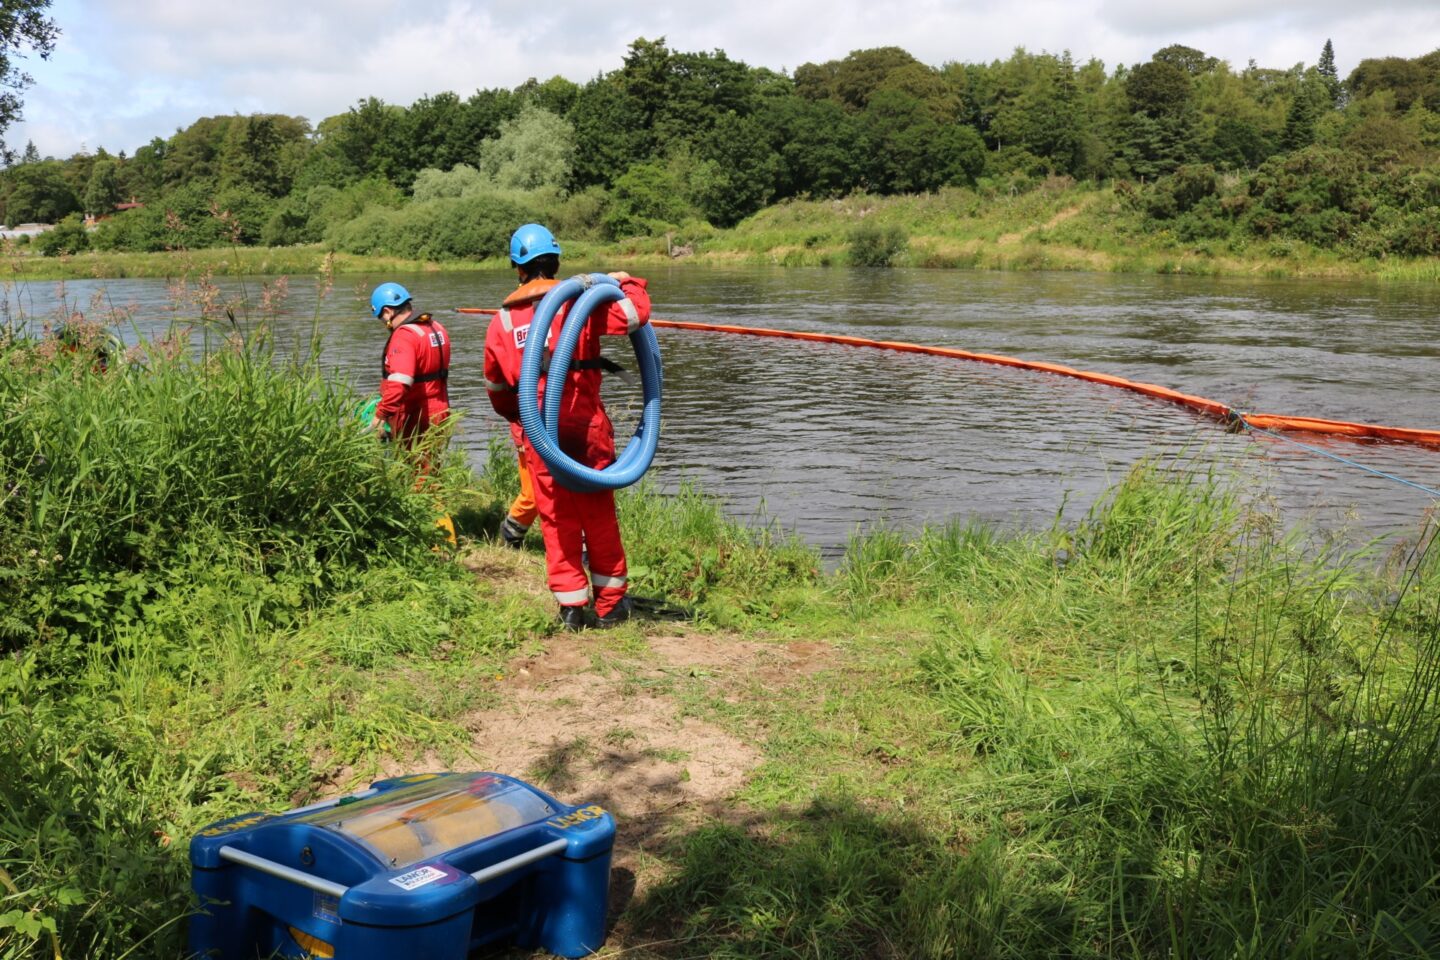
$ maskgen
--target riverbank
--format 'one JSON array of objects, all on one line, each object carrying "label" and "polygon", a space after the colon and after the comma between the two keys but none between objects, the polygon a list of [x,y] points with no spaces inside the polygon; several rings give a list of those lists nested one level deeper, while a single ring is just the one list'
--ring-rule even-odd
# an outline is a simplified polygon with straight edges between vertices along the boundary
[{"label": "riverbank", "polygon": [[[933,194],[882,197],[863,195],[824,201],[797,200],[767,208],[728,230],[697,222],[662,236],[610,241],[566,237],[567,261],[620,265],[665,262],[802,266],[884,265],[921,268],[1020,271],[1050,270],[1202,276],[1440,281],[1440,258],[1355,258],[1290,239],[1230,239],[1182,240],[1174,231],[1149,222],[1110,188],[1081,187],[1064,180],[1011,196],[950,187]],[[273,248],[236,247],[145,254],[90,252],[50,259],[13,247],[3,267],[14,280],[183,276],[189,274],[235,275],[457,271],[505,267],[503,258],[433,261],[331,252],[320,246]]]},{"label": "riverbank", "polygon": [[[658,615],[603,634],[557,634],[538,542],[514,553],[488,540],[516,485],[513,454],[501,443],[476,473],[452,463],[425,495],[350,422],[354,398],[314,366],[277,365],[245,348],[197,360],[161,352],[125,359],[101,376],[87,358],[36,344],[7,347],[0,379],[0,454],[7,479],[0,558],[11,600],[0,626],[0,820],[0,956],[179,957],[188,898],[187,838],[208,822],[247,810],[280,810],[350,790],[378,776],[437,769],[496,769],[530,779],[568,801],[601,801],[619,817],[608,954],[644,957],[1109,956],[1401,956],[1438,948],[1440,809],[1433,786],[1440,648],[1440,551],[1413,541],[1384,556],[1303,545],[1224,479],[1140,467],[1079,522],[1010,536],[952,524],[909,536],[877,529],[854,541],[832,575],[808,546],[733,523],[701,492],[625,491],[619,505],[635,593],[666,601]],[[461,550],[436,552],[435,500],[457,519]]]}]

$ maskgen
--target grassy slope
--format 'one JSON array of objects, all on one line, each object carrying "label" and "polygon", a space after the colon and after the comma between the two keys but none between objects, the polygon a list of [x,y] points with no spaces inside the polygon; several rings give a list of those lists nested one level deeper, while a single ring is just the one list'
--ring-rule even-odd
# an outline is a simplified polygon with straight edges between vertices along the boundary
[{"label": "grassy slope", "polygon": [[[1017,196],[990,196],[952,187],[935,194],[888,197],[858,195],[839,200],[789,202],[767,208],[728,231],[692,224],[672,238],[640,238],[609,243],[567,239],[569,257],[642,263],[669,259],[675,242],[693,248],[686,261],[704,263],[750,263],[821,266],[848,263],[852,231],[862,224],[901,228],[909,239],[909,247],[895,258],[895,265],[1010,270],[1066,270],[1139,273],[1183,273],[1204,275],[1432,280],[1440,278],[1440,262],[1433,260],[1356,261],[1294,241],[1181,243],[1169,234],[1143,231],[1139,215],[1120,204],[1110,190],[1054,183]],[[167,277],[182,274],[197,261],[218,274],[313,273],[322,270],[323,250],[303,247],[153,254],[89,253],[61,259],[12,254],[9,272],[30,279],[93,277]],[[338,254],[332,264],[337,271],[458,270],[501,265],[499,259],[440,263]]]}]

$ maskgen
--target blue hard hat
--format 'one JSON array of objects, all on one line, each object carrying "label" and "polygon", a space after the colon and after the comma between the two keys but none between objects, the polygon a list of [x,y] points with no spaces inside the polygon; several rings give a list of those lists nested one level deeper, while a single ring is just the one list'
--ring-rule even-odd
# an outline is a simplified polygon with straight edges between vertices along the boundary
[{"label": "blue hard hat", "polygon": [[560,255],[561,249],[553,234],[541,224],[528,223],[516,230],[510,241],[510,260],[516,264],[524,264],[540,256],[547,254]]},{"label": "blue hard hat", "polygon": [[371,304],[374,315],[379,317],[384,307],[397,307],[412,299],[410,293],[400,284],[393,282],[380,283],[371,294]]}]

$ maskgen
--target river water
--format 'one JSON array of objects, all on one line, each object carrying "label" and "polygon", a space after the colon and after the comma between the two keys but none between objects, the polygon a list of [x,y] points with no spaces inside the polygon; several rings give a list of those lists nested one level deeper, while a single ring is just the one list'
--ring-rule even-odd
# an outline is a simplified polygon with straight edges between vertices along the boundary
[{"label": "river water", "polygon": [[[976,363],[840,346],[659,329],[666,376],[662,440],[653,475],[665,490],[691,478],[739,518],[775,523],[835,555],[857,528],[881,524],[910,528],[961,518],[1017,529],[1047,525],[1061,509],[1073,520],[1140,458],[1197,461],[1240,473],[1245,491],[1273,503],[1287,522],[1363,537],[1416,532],[1430,495],[1271,438],[1233,435],[1182,408],[1082,381]],[[1056,362],[1171,387],[1247,410],[1440,429],[1440,289],[1433,285],[1043,273],[660,266],[648,270],[655,317],[826,332],[921,343]],[[374,389],[384,331],[368,312],[368,290],[381,279],[399,280],[450,328],[454,344],[451,403],[465,412],[460,440],[477,465],[499,424],[485,400],[481,366],[486,318],[450,314],[456,306],[495,306],[514,285],[512,272],[500,271],[374,277],[343,274],[323,297],[314,277],[291,277],[283,294],[268,296],[280,344],[304,342],[318,325],[326,359],[367,392]],[[14,284],[4,290],[8,315],[47,319],[65,304],[92,313],[100,306],[133,314],[125,336],[157,332],[192,310],[174,287],[159,279]],[[1433,489],[1440,489],[1440,450],[1298,437],[1310,444]],[[239,323],[255,324],[272,277],[222,282],[224,297],[245,297]],[[638,410],[638,389],[610,376],[605,394],[623,441]],[[633,367],[628,343],[619,338],[606,352]]]}]

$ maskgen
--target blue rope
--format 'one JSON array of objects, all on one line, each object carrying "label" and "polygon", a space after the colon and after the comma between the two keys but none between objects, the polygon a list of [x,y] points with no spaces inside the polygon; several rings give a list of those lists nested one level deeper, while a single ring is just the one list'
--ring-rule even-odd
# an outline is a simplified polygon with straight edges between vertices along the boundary
[{"label": "blue rope", "polygon": [[1311,445],[1298,441],[1279,433],[1256,427],[1249,423],[1243,414],[1232,409],[1229,413],[1249,431],[1266,435],[1295,445],[1304,449],[1347,465],[1352,466],[1381,477],[1413,488],[1440,500],[1440,491],[1377,469]]}]

